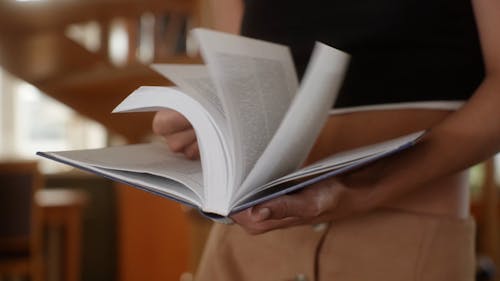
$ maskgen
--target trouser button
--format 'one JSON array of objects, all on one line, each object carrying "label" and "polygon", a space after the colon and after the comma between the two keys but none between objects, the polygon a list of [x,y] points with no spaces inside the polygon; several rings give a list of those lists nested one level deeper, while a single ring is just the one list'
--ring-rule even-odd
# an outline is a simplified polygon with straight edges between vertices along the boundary
[{"label": "trouser button", "polygon": [[306,274],[297,274],[295,277],[294,281],[307,281],[307,279],[305,275]]},{"label": "trouser button", "polygon": [[312,227],[312,229],[316,232],[321,232],[325,231],[328,227],[329,224],[327,223],[321,223],[317,224],[314,224]]}]

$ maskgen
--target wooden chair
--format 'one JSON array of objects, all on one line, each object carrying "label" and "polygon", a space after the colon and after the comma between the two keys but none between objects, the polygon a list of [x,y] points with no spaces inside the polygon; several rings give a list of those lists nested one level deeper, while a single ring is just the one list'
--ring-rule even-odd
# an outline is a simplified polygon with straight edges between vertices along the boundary
[{"label": "wooden chair", "polygon": [[34,197],[35,192],[42,186],[42,177],[38,170],[36,162],[5,162],[0,164],[0,278],[14,278],[19,279],[28,277],[31,280],[38,281],[43,280],[41,236],[41,219],[40,208],[35,204]]}]

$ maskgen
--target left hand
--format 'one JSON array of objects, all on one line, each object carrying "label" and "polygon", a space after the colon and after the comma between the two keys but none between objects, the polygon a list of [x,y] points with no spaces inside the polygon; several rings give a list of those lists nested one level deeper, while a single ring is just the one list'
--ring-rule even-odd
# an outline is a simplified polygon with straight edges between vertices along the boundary
[{"label": "left hand", "polygon": [[240,225],[250,234],[258,234],[267,232],[276,229],[285,228],[298,225],[315,224],[340,219],[350,215],[370,209],[371,204],[369,202],[372,189],[366,186],[348,187],[340,181],[335,179],[329,179],[303,189],[296,193],[285,195],[253,207],[238,213],[232,216],[233,221]]}]

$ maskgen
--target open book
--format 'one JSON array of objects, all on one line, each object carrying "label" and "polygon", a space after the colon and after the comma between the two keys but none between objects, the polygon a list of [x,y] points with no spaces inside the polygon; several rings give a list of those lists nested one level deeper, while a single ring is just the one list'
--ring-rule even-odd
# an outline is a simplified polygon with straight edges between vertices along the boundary
[{"label": "open book", "polygon": [[342,82],[349,58],[347,54],[321,43],[317,43],[300,88],[289,49],[285,46],[248,38],[202,29],[195,29],[192,34],[198,43],[206,65],[153,65],[154,69],[175,83],[177,87],[140,87],[115,108],[114,112],[153,111],[168,108],[182,113],[191,123],[196,133],[201,157],[199,161],[186,160],[182,155],[169,152],[166,145],[159,143],[119,146],[99,149],[57,152],[38,152],[39,155],[131,185],[135,187],[197,207],[206,214],[213,217],[224,217],[259,203],[307,186],[324,179],[353,169],[410,146],[421,136],[420,132],[389,141],[337,154],[306,167],[301,167],[325,122]]}]

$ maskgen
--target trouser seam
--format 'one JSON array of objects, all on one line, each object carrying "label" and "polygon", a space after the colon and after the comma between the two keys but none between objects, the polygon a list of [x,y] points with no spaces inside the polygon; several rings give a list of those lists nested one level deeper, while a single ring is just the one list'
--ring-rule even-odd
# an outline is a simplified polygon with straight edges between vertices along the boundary
[{"label": "trouser seam", "polygon": [[332,223],[330,222],[327,227],[322,234],[323,235],[319,238],[315,251],[314,258],[314,262],[313,275],[314,273],[313,280],[316,281],[323,281],[321,280],[320,279],[320,257],[324,242],[327,236],[332,231]]}]

